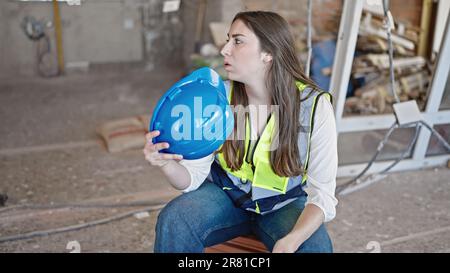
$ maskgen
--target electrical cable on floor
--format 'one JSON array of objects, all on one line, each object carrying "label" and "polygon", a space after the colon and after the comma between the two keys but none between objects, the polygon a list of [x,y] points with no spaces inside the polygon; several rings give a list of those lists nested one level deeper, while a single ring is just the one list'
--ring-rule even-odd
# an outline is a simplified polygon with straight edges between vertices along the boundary
[{"label": "electrical cable on floor", "polygon": [[[420,124],[416,122],[415,133],[413,137],[408,146],[400,156],[400,157],[396,159],[393,163],[379,173],[380,174],[384,174],[394,167],[396,165],[408,155],[412,152],[412,149],[418,138],[420,130]],[[406,127],[402,127],[400,128],[404,128]]]},{"label": "electrical cable on floor", "polygon": [[450,150],[450,145],[435,129],[425,122],[423,121],[421,121],[422,126],[423,125],[435,135],[438,139],[444,146],[449,152]]},{"label": "electrical cable on floor", "polygon": [[[379,181],[387,176],[383,175],[395,166],[408,155],[411,153],[413,147],[417,140],[420,130],[420,124],[417,123],[415,129],[415,133],[408,146],[403,152],[400,157],[396,159],[396,160],[383,170],[378,173],[373,174],[364,180],[360,182],[359,178],[364,175],[376,159],[380,151],[381,151],[380,146],[384,146],[385,142],[387,141],[386,134],[385,138],[379,145],[379,149],[377,149],[377,152],[366,167],[358,176],[347,182],[337,187],[336,192],[341,195],[345,195],[361,189],[366,187],[374,183]],[[351,186],[356,183],[356,186]],[[400,127],[405,128],[406,127]]]},{"label": "electrical cable on floor", "polygon": [[56,209],[69,208],[67,209],[76,208],[120,208],[133,207],[152,206],[156,204],[153,202],[141,201],[143,202],[136,202],[104,204],[93,203],[91,204],[82,204],[78,203],[68,204],[31,204],[15,205],[6,207],[0,209],[0,214],[12,210],[18,210],[29,209],[33,210],[46,209]]},{"label": "electrical cable on floor", "polygon": [[[381,175],[386,173],[396,165],[408,155],[417,140],[420,129],[420,125],[423,125],[433,133],[450,153],[450,146],[440,134],[433,128],[423,121],[419,121],[421,122],[416,122],[416,129],[415,134],[407,149],[389,166],[385,169],[380,172],[373,174],[363,182],[359,180],[367,171],[376,159],[381,150],[379,149],[384,146],[388,139],[386,137],[379,143],[377,151],[375,155],[369,162],[362,172],[352,179],[340,185],[336,189],[336,193],[340,195],[345,195],[352,192],[356,191],[356,189],[361,189],[365,187],[356,187],[351,190],[348,189],[354,184],[363,184],[367,185],[372,184],[369,180],[377,175]],[[401,128],[405,128],[408,126],[398,127]]]},{"label": "electrical cable on floor", "polygon": [[386,144],[389,137],[392,133],[394,129],[398,127],[398,123],[394,123],[385,135],[382,141],[378,144],[377,149],[375,153],[369,161],[365,168],[356,176],[347,182],[337,187],[336,192],[339,193],[343,190],[344,187],[358,181],[370,168],[384,147],[385,143]]},{"label": "electrical cable on floor", "polygon": [[158,204],[160,205],[155,205],[140,209],[122,213],[117,215],[81,224],[52,229],[36,231],[23,234],[14,235],[10,236],[0,237],[0,243],[8,242],[27,239],[51,235],[61,233],[78,230],[98,225],[106,224],[115,221],[121,220],[142,212],[150,212],[158,210],[164,207],[166,204]]}]

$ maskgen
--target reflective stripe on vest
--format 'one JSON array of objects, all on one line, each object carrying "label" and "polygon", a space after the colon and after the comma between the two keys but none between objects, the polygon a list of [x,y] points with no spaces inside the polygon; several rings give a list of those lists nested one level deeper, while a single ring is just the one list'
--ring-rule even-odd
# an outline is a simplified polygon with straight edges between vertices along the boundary
[{"label": "reflective stripe on vest", "polygon": [[[238,186],[243,183],[251,182],[251,198],[255,203],[255,208],[250,210],[260,213],[260,208],[262,204],[258,205],[257,200],[283,194],[307,182],[307,171],[310,154],[310,144],[311,136],[314,125],[314,115],[317,101],[320,96],[324,95],[331,101],[331,96],[329,93],[315,90],[300,82],[296,82],[299,91],[302,99],[299,116],[301,127],[299,133],[298,146],[301,163],[304,168],[304,174],[297,177],[282,177],[273,172],[270,163],[270,148],[275,125],[275,117],[271,115],[267,124],[253,149],[253,154],[249,151],[250,137],[250,121],[246,118],[245,148],[243,164],[239,170],[233,171],[228,167],[222,153],[221,152],[216,155],[216,160],[227,174],[236,186]],[[228,98],[231,103],[232,91],[232,83],[230,83],[230,88],[227,88]]]}]

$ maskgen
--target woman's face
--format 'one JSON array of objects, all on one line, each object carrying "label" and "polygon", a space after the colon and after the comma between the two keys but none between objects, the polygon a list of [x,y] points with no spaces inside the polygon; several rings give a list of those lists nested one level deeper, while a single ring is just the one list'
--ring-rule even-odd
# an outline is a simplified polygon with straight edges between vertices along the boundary
[{"label": "woman's face", "polygon": [[261,52],[259,39],[257,37],[241,20],[236,20],[231,26],[228,35],[228,39],[221,52],[224,57],[224,64],[229,80],[238,81],[244,83],[248,83],[254,81],[255,77],[264,77],[267,64],[267,54]]}]

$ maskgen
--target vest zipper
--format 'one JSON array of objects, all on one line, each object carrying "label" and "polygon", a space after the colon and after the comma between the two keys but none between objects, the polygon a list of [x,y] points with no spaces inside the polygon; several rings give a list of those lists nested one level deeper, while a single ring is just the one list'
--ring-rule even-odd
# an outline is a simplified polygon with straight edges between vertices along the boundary
[{"label": "vest zipper", "polygon": [[256,148],[260,140],[261,136],[259,136],[252,150],[251,157],[251,162],[249,162],[251,165],[254,172],[255,165],[254,167],[254,156]]},{"label": "vest zipper", "polygon": [[[250,152],[251,141],[252,131],[251,124],[249,124],[249,133],[250,139],[248,141],[247,151],[245,159],[246,162],[250,164],[249,160],[248,157],[249,159],[249,154],[251,151]],[[250,122],[250,119],[248,115],[248,122]]]}]

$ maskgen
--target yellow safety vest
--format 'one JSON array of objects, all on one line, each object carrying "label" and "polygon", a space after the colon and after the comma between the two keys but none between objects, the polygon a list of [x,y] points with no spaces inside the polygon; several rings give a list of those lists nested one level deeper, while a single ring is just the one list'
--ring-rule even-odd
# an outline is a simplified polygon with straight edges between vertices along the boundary
[{"label": "yellow safety vest", "polygon": [[[270,165],[270,150],[273,134],[275,127],[275,117],[271,115],[267,124],[258,140],[251,151],[249,151],[251,131],[248,117],[246,121],[245,146],[244,160],[240,170],[232,171],[227,165],[222,152],[220,152],[215,156],[221,167],[232,176],[239,179],[242,183],[252,182],[252,189],[258,189],[258,191],[253,190],[253,200],[259,199],[254,192],[270,191],[272,195],[286,193],[290,177],[281,177],[274,173]],[[299,142],[299,150],[301,156],[301,161],[304,168],[304,173],[300,180],[302,184],[306,182],[307,178],[307,170],[310,153],[310,142],[313,126],[315,109],[317,100],[321,95],[325,95],[326,98],[331,101],[331,95],[326,92],[314,90],[301,82],[297,81],[296,84],[303,97],[308,99],[302,101],[301,124],[305,132],[304,141]],[[228,98],[231,103],[232,91],[232,83],[230,83],[230,90]],[[315,94],[309,95],[310,92]]]}]

